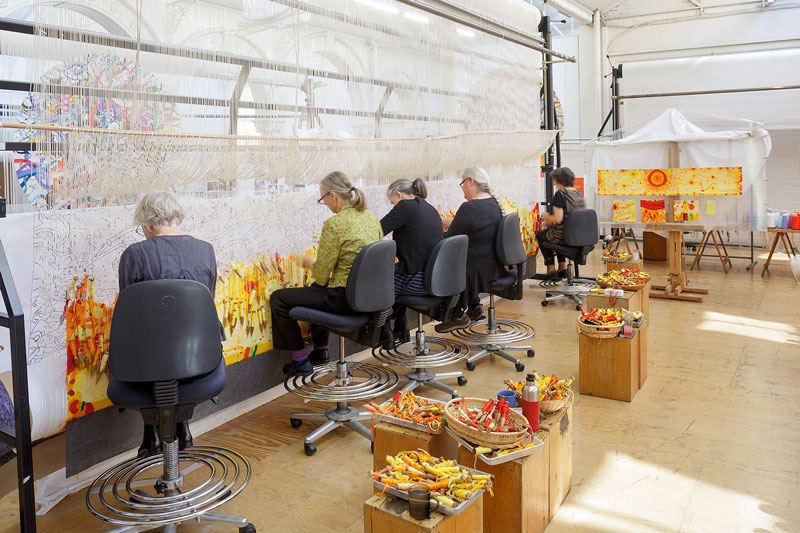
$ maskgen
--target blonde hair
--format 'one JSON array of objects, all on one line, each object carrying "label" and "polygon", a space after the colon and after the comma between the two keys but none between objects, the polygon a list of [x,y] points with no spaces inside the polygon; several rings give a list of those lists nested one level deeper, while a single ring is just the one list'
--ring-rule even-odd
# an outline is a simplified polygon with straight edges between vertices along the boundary
[{"label": "blonde hair", "polygon": [[363,191],[353,186],[348,177],[342,172],[338,171],[334,171],[323,178],[320,183],[321,192],[324,194],[331,193],[335,193],[343,200],[350,202],[358,211],[362,211],[366,210],[366,198]]},{"label": "blonde hair", "polygon": [[141,226],[150,226],[156,229],[170,225],[174,223],[180,224],[184,218],[184,213],[176,197],[171,193],[167,191],[154,191],[144,194],[135,209],[133,217],[135,224]]},{"label": "blonde hair", "polygon": [[492,190],[488,174],[485,169],[479,166],[470,166],[462,173],[463,179],[470,178],[477,185],[480,190],[489,194],[496,202],[501,211],[501,215],[505,215],[504,207]]},{"label": "blonde hair", "polygon": [[388,198],[399,192],[406,194],[412,194],[420,197],[424,199],[427,197],[427,189],[425,182],[422,178],[418,178],[413,181],[407,178],[402,178],[392,181],[387,188],[386,194]]}]

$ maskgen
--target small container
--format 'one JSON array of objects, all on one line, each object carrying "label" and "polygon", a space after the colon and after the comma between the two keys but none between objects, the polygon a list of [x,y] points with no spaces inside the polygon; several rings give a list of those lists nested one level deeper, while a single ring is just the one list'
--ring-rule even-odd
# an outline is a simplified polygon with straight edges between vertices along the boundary
[{"label": "small container", "polygon": [[420,484],[410,488],[408,492],[409,512],[410,516],[416,520],[425,520],[429,518],[431,513],[439,508],[439,502],[436,500],[431,500],[431,492],[429,488]]},{"label": "small container", "polygon": [[497,394],[498,402],[502,398],[509,404],[509,408],[516,408],[516,395],[515,391],[509,390],[500,390]]},{"label": "small container", "polygon": [[800,213],[796,212],[793,212],[791,216],[791,229],[795,229],[796,230],[800,229]]},{"label": "small container", "polygon": [[535,382],[535,378],[534,374],[527,374],[526,383],[522,390],[522,414],[528,421],[531,431],[536,432],[540,430],[539,415],[539,406],[540,392]]},{"label": "small container", "polygon": [[776,214],[771,211],[771,209],[767,209],[766,220],[766,224],[768,228],[775,228],[776,226]]}]

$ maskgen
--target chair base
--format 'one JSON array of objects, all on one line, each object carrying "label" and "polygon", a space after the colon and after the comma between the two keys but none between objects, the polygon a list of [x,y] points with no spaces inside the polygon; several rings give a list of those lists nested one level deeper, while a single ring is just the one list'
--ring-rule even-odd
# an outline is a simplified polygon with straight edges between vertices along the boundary
[{"label": "chair base", "polygon": [[524,371],[525,367],[523,363],[517,358],[507,352],[506,350],[527,350],[529,357],[533,357],[534,353],[532,346],[528,345],[505,345],[489,344],[478,346],[482,349],[468,358],[466,363],[467,369],[471,371],[475,369],[476,362],[492,354],[497,355],[515,364],[515,369],[519,372]]},{"label": "chair base", "polygon": [[[135,458],[113,467],[102,474],[91,484],[86,494],[86,503],[90,512],[103,521],[121,526],[108,531],[119,532],[146,531],[163,525],[166,532],[176,531],[178,524],[189,521],[235,525],[242,531],[256,532],[244,517],[209,512],[229,501],[242,491],[249,482],[251,474],[251,467],[245,458],[234,451],[212,446],[197,446],[179,453],[177,441],[165,442],[163,455],[144,458]],[[183,475],[197,469],[206,471],[206,477],[193,475],[194,485],[189,489]],[[152,492],[133,488],[148,485],[153,487]],[[162,476],[152,477],[160,468],[163,472]]]},{"label": "chair base", "polygon": [[467,379],[463,376],[463,372],[459,371],[441,372],[434,372],[425,368],[416,368],[409,372],[400,378],[405,379],[409,382],[404,386],[402,390],[411,392],[421,386],[430,386],[438,389],[450,394],[454,398],[458,397],[457,389],[451,388],[438,380],[443,379],[458,378],[458,385],[466,385]]},{"label": "chair base", "polygon": [[299,428],[303,420],[325,420],[323,424],[308,434],[304,440],[305,454],[310,456],[316,453],[316,447],[313,442],[339,427],[345,426],[372,441],[372,431],[358,421],[368,419],[373,415],[368,411],[362,411],[346,402],[338,402],[336,408],[331,408],[323,412],[292,412],[289,417],[293,428]]}]

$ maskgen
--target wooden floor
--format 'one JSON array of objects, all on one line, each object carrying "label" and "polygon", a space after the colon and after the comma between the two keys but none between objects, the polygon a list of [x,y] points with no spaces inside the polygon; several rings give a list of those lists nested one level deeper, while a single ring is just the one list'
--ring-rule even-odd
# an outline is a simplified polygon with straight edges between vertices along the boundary
[{"label": "wooden floor", "polygon": [[[690,273],[692,285],[710,289],[703,304],[651,299],[648,379],[632,403],[578,396],[574,410],[574,468],[572,491],[546,531],[727,532],[800,531],[800,290],[785,260],[776,259],[767,277],[760,278],[760,264],[750,273],[740,259],[726,276],[717,260],[704,258],[702,270]],[[341,429],[320,441],[317,455],[305,457],[301,439],[314,425],[307,423],[295,431],[288,425],[288,412],[302,405],[286,395],[196,439],[197,443],[212,443],[234,448],[252,460],[254,476],[245,492],[222,509],[228,513],[246,515],[263,532],[362,532],[363,503],[372,493],[368,475],[372,461],[368,440]],[[574,306],[564,301],[541,308],[542,289],[530,287],[521,302],[501,301],[497,314],[526,321],[536,326],[536,358],[524,360],[529,369],[560,375],[579,375]],[[40,531],[103,531],[105,526],[87,513],[83,492],[69,496],[39,521]],[[489,397],[502,387],[503,379],[522,376],[503,360],[483,360],[469,376],[470,383],[460,389],[467,395]],[[0,501],[0,531],[17,531],[15,493]],[[658,281],[665,271],[664,262],[645,265]],[[596,272],[602,267],[595,251],[585,272]],[[182,527],[180,531],[225,531],[195,525]],[[443,394],[422,388],[421,394],[444,398]]]}]

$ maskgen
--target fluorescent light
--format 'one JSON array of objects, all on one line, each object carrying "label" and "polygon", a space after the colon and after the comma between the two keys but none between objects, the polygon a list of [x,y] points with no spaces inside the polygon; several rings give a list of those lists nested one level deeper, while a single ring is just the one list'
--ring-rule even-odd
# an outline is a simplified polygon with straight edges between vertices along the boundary
[{"label": "fluorescent light", "polygon": [[429,20],[428,17],[412,12],[406,11],[403,15],[404,17],[417,22],[424,24],[428,24]]},{"label": "fluorescent light", "polygon": [[475,33],[469,30],[461,28],[457,28],[456,31],[458,34],[467,37],[475,37]]},{"label": "fluorescent light", "polygon": [[372,8],[378,10],[395,15],[401,14],[399,8],[380,2],[373,0],[354,0],[358,3]]}]

